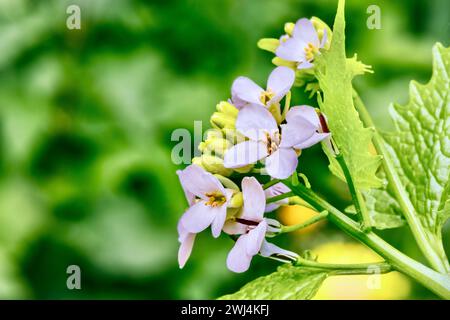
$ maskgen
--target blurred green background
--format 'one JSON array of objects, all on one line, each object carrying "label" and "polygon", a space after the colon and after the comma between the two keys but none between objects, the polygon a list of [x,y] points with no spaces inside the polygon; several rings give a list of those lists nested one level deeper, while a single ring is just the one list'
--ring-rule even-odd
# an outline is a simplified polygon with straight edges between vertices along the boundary
[{"label": "blurred green background", "polygon": [[[183,270],[178,269],[176,223],[186,206],[175,172],[179,167],[171,162],[171,132],[178,127],[193,130],[193,120],[202,120],[206,130],[209,117],[218,101],[228,99],[232,80],[239,75],[246,75],[262,84],[273,67],[270,62],[272,55],[256,48],[258,38],[281,36],[284,22],[315,15],[332,25],[337,0],[150,0],[70,0],[0,0],[0,298],[65,298],[76,299],[99,298],[152,299],[213,298],[235,291],[248,281],[275,270],[277,263],[257,257],[246,274],[234,274],[225,268],[225,258],[233,243],[225,236],[213,241],[208,233],[198,236],[191,260]],[[356,85],[378,124],[384,129],[391,128],[386,111],[391,101],[406,102],[409,79],[425,82],[431,75],[431,47],[438,40],[449,46],[450,22],[450,2],[446,0],[363,1],[347,0],[348,55],[358,52],[359,58],[372,65],[376,73],[357,80]],[[358,255],[363,248],[352,244],[350,239],[330,225],[322,225],[305,233],[282,237],[276,242],[291,250],[315,249],[340,255]],[[350,201],[345,187],[328,173],[326,160],[318,147],[304,151],[301,163],[314,188],[339,207],[344,208]],[[360,298],[433,298],[430,292],[403,279],[386,281],[376,293],[353,289],[351,281],[321,294],[321,298],[345,298],[350,291]],[[422,259],[407,228],[382,233],[395,245],[418,259]],[[81,7],[82,30],[66,29],[66,7],[75,3]],[[369,30],[366,26],[367,6],[375,3],[381,8],[382,30]],[[73,263],[81,268],[81,290],[68,290],[66,268]],[[313,103],[298,89],[294,94],[295,103]],[[284,220],[302,219],[300,212],[284,212]],[[450,242],[450,229],[447,224],[443,235],[447,249]]]}]

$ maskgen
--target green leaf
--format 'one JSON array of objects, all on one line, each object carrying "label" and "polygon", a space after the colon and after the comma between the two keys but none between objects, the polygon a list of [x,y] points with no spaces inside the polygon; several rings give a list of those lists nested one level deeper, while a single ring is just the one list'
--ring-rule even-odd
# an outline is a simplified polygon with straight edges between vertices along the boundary
[{"label": "green leaf", "polygon": [[227,300],[265,300],[269,299],[278,300],[287,300],[310,299],[314,296],[321,285],[328,275],[328,273],[322,271],[318,271],[287,265],[279,266],[277,271],[269,275],[258,278],[248,283],[236,293],[223,296],[218,299]]},{"label": "green leaf", "polygon": [[[450,48],[446,48],[438,43],[433,47],[433,72],[432,77],[428,84],[422,85],[413,81],[410,85],[410,101],[405,105],[394,104],[390,110],[397,131],[385,135],[388,150],[398,174],[416,214],[427,239],[435,252],[449,271],[450,269],[442,244],[441,228],[449,216],[449,197],[450,157],[450,101],[449,97],[450,85]],[[383,201],[380,197],[379,201]]]},{"label": "green leaf", "polygon": [[[371,154],[369,150],[373,133],[370,129],[364,127],[353,104],[352,94],[353,90],[352,83],[353,76],[367,72],[368,67],[357,61],[355,57],[347,60],[345,50],[345,37],[344,0],[340,0],[333,30],[333,36],[330,49],[316,58],[316,75],[323,93],[323,101],[319,99],[320,107],[327,117],[330,130],[339,150],[343,154],[357,188],[362,189],[377,188],[382,186],[382,181],[376,176],[376,172],[381,162],[381,156]],[[344,181],[341,169],[331,153],[327,152],[330,163],[330,170]]]},{"label": "green leaf", "polygon": [[[401,208],[396,199],[394,194],[387,184],[384,184],[382,188],[378,189],[372,189],[363,193],[366,201],[366,206],[369,212],[371,218],[372,226],[380,230],[400,227],[406,224],[405,220],[403,218]],[[383,180],[385,180],[385,176],[383,172],[378,176]]]}]

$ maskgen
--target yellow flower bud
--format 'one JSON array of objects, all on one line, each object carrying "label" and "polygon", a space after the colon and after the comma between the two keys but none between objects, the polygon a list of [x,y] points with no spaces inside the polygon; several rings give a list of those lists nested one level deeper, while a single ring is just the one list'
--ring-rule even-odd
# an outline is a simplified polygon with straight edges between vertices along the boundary
[{"label": "yellow flower bud", "polygon": [[227,128],[230,129],[234,129],[235,127],[236,118],[234,117],[221,112],[214,112],[210,120],[212,126],[219,129]]},{"label": "yellow flower bud", "polygon": [[260,49],[268,51],[274,53],[278,47],[280,42],[278,39],[272,38],[263,38],[258,41],[257,45]]},{"label": "yellow flower bud", "polygon": [[253,169],[254,165],[250,164],[248,165],[247,165],[243,167],[238,168],[234,168],[233,170],[239,173],[244,174],[249,172]]},{"label": "yellow flower bud", "polygon": [[242,192],[236,192],[232,197],[228,205],[228,207],[233,208],[239,208],[243,206],[243,197]]},{"label": "yellow flower bud", "polygon": [[230,103],[226,101],[220,101],[222,102],[218,103],[216,107],[217,111],[218,111],[232,117],[236,118],[238,114],[239,110],[233,105]]},{"label": "yellow flower bud", "polygon": [[205,152],[213,153],[217,156],[223,157],[224,154],[226,150],[227,150],[233,146],[231,142],[226,139],[220,138],[211,138],[213,139],[208,139],[204,142],[200,143],[199,148],[200,151]]},{"label": "yellow flower bud", "polygon": [[229,176],[231,175],[233,171],[232,169],[228,169],[223,166],[223,161],[221,158],[211,155],[203,154],[202,156],[193,158],[192,163],[197,165],[203,168],[207,171],[214,174],[218,174],[224,176]]},{"label": "yellow flower bud", "polygon": [[284,60],[284,59],[278,57],[274,57],[271,62],[277,66],[285,66],[290,68],[294,70],[296,70],[297,66],[296,62]]},{"label": "yellow flower bud", "polygon": [[284,27],[284,31],[290,36],[292,36],[295,25],[295,23],[289,22],[287,23],[285,23]]},{"label": "yellow flower bud", "polygon": [[206,140],[217,138],[223,138],[224,136],[222,131],[218,129],[209,129],[206,133]]}]

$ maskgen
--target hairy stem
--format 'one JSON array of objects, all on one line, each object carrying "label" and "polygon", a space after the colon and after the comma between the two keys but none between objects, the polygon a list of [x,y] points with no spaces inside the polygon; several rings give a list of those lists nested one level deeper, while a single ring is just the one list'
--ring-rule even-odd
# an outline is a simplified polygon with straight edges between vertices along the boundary
[{"label": "hairy stem", "polygon": [[265,190],[269,188],[274,185],[275,185],[281,181],[278,179],[274,179],[270,181],[263,185],[263,189]]},{"label": "hairy stem", "polygon": [[288,226],[282,226],[281,229],[280,233],[287,233],[299,230],[309,226],[322,220],[326,219],[327,215],[328,217],[328,212],[326,211],[322,211],[322,212],[302,223],[294,225]]},{"label": "hairy stem", "polygon": [[365,274],[363,275],[372,274],[382,274],[387,273],[393,271],[392,267],[389,263],[383,262],[372,263],[358,264],[337,264],[321,263],[314,261],[309,260],[299,257],[294,264],[295,266],[299,266],[317,269],[322,269],[335,275],[350,275]]},{"label": "hairy stem", "polygon": [[313,192],[313,191],[300,184],[293,186],[289,179],[283,181],[294,193],[308,202],[320,211],[326,210],[329,212],[328,219],[345,232],[354,238],[363,243],[384,258],[394,269],[407,275],[414,279],[444,299],[450,299],[450,276],[446,274],[441,274],[431,269],[412,259],[393,247],[373,232],[363,232],[357,223]]},{"label": "hairy stem", "polygon": [[336,155],[336,159],[342,169],[346,179],[350,193],[352,197],[353,203],[360,218],[361,224],[362,224],[362,228],[365,232],[369,232],[371,229],[371,221],[364,199],[360,191],[356,187],[354,183],[350,172],[344,158],[342,154]]},{"label": "hairy stem", "polygon": [[356,91],[354,91],[354,104],[365,126],[374,129],[373,143],[377,151],[383,158],[382,165],[388,181],[402,210],[404,216],[420,249],[433,268],[437,271],[443,273],[450,273],[450,268],[449,263],[437,254],[425,232],[422,224],[408,195],[405,191],[405,188],[400,179],[395,168],[392,160],[386,148],[385,141],[376,129],[370,115],[367,110],[364,104],[358,95]]}]

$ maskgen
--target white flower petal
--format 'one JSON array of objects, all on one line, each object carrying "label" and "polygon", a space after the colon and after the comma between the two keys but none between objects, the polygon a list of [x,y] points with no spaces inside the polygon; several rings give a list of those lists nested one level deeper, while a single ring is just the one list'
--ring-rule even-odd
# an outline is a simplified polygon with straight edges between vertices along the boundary
[{"label": "white flower petal", "polygon": [[265,238],[266,233],[267,229],[267,222],[264,220],[259,223],[257,227],[256,227],[250,231],[249,230],[248,236],[246,240],[246,253],[251,256],[253,256],[257,254],[260,250],[262,245],[262,243]]},{"label": "white flower petal", "polygon": [[258,222],[262,220],[263,218],[265,207],[265,194],[263,189],[260,183],[253,177],[246,177],[242,179],[242,184],[243,202],[244,200],[242,219]]},{"label": "white flower petal", "polygon": [[264,257],[269,257],[276,254],[277,255],[285,256],[289,259],[294,260],[298,258],[298,254],[295,253],[281,248],[275,245],[264,240],[261,247],[260,254]]},{"label": "white flower petal", "polygon": [[250,79],[246,77],[239,77],[232,83],[232,100],[240,102],[245,101],[249,103],[262,104],[260,99],[261,95],[264,90]]},{"label": "white flower petal", "polygon": [[271,177],[281,179],[285,179],[292,175],[295,171],[298,163],[297,155],[295,151],[289,148],[285,149],[286,148],[280,148],[275,152],[267,158],[265,163],[267,172]]},{"label": "white flower petal", "polygon": [[284,94],[289,91],[293,84],[295,80],[295,71],[290,68],[283,66],[279,66],[272,71],[268,79],[267,86],[267,90],[271,90],[273,92],[277,95],[280,93],[284,92]]},{"label": "white flower petal", "polygon": [[295,149],[305,149],[312,146],[321,141],[327,138],[332,134],[329,133],[315,133],[308,139],[299,144],[294,146]]},{"label": "white flower petal", "polygon": [[227,220],[224,225],[223,227],[223,231],[229,235],[244,234],[247,232],[247,228],[249,228],[245,225],[240,223],[233,220]]},{"label": "white flower petal", "polygon": [[222,205],[222,206],[217,207],[218,211],[212,223],[211,228],[213,237],[215,238],[219,237],[222,229],[224,225],[226,218],[226,209],[227,211],[226,205]]},{"label": "white flower petal", "polygon": [[307,140],[316,133],[316,127],[307,120],[301,117],[295,117],[285,124],[281,126],[282,128],[282,133],[280,147],[283,148],[290,148],[303,142]]},{"label": "white flower petal", "polygon": [[251,262],[252,256],[247,255],[246,250],[246,243],[248,235],[244,234],[245,235],[240,236],[236,242],[234,246],[229,253],[227,257],[227,265],[228,269],[234,272],[239,273],[247,271],[249,267]]},{"label": "white flower petal", "polygon": [[290,38],[281,42],[276,51],[276,56],[288,61],[293,61],[295,62],[306,61],[304,48],[307,44],[299,39],[295,38]]},{"label": "white flower petal", "polygon": [[225,189],[217,178],[197,165],[192,164],[187,167],[183,170],[178,173],[179,178],[184,190],[193,194],[202,199],[207,200],[206,193],[219,191],[225,196]]},{"label": "white flower petal", "polygon": [[193,233],[198,233],[206,229],[214,220],[217,214],[219,214],[221,209],[220,207],[212,207],[207,205],[205,201],[200,201],[195,204],[186,211],[181,218],[181,222],[184,227],[188,232]]},{"label": "white flower petal", "polygon": [[178,258],[179,268],[183,268],[191,254],[196,234],[192,233],[188,233],[186,237],[181,244],[178,253]]},{"label": "white flower petal", "polygon": [[258,105],[249,105],[240,110],[236,122],[236,128],[240,133],[249,138],[255,141],[264,141],[266,138],[266,133],[273,134],[278,131],[277,123],[272,114],[265,108]]},{"label": "white flower petal", "polygon": [[320,129],[320,120],[315,108],[306,105],[303,105],[299,106],[295,106],[290,108],[286,116],[286,120],[289,122],[294,120],[294,118],[299,117],[303,118],[309,121],[316,129]]},{"label": "white flower petal", "polygon": [[308,61],[304,60],[302,60],[301,63],[298,64],[297,68],[298,70],[307,69],[314,67],[314,64]]},{"label": "white flower petal", "polygon": [[268,156],[267,148],[266,144],[262,142],[249,141],[242,142],[227,150],[224,156],[224,166],[227,168],[237,168],[252,164]]},{"label": "white flower petal", "polygon": [[320,44],[317,32],[314,27],[312,23],[309,19],[303,18],[299,19],[295,25],[293,32],[293,37],[301,40],[306,43],[310,43],[314,45],[315,47],[319,47]]}]

